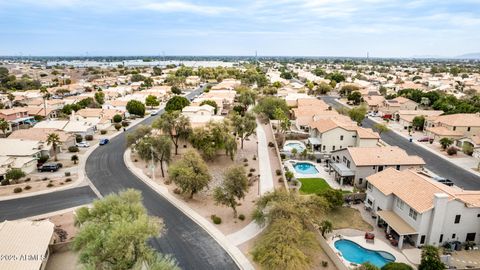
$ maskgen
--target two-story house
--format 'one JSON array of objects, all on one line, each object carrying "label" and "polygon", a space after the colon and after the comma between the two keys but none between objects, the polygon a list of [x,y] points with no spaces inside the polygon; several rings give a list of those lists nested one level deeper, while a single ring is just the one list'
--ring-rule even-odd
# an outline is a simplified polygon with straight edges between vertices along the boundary
[{"label": "two-story house", "polygon": [[0,118],[4,119],[5,120],[9,123],[9,127],[6,131],[7,133],[25,126],[27,127],[35,122],[33,117],[29,116],[28,113],[28,109],[19,107],[14,107],[16,108],[5,109],[1,109],[0,112]]},{"label": "two-story house", "polygon": [[403,97],[400,96],[393,99],[387,100],[384,101],[383,106],[381,110],[384,114],[388,114],[392,115],[396,112],[400,110],[417,110],[419,105],[418,103],[407,98]]},{"label": "two-story house", "polygon": [[322,119],[309,123],[309,143],[311,144],[313,152],[328,153],[339,149],[343,149],[349,147],[372,147],[376,146],[380,138],[379,134],[370,129],[359,127],[355,122],[346,122],[332,118],[328,119]]},{"label": "two-story house", "polygon": [[466,191],[456,187],[450,187],[440,183],[417,171],[409,170],[398,171],[393,168],[389,168],[381,172],[367,177],[367,193],[365,205],[369,207],[377,217],[377,224],[386,227],[387,232],[394,236],[398,241],[398,247],[402,249],[405,240],[413,246],[431,245],[440,246],[446,242],[452,241],[480,243],[480,191]]},{"label": "two-story house", "polygon": [[480,114],[464,114],[457,114],[434,116],[427,117],[425,123],[425,131],[427,135],[437,140],[446,137],[455,139],[459,139],[463,137],[470,137],[480,133]]},{"label": "two-story house", "polygon": [[371,175],[384,170],[390,167],[398,170],[402,170],[412,168],[418,169],[422,168],[425,164],[424,160],[421,157],[408,155],[403,149],[395,146],[388,146],[384,147],[350,147],[343,149],[332,151],[331,155],[331,159],[329,164],[330,172],[335,174],[335,179],[342,184],[350,184],[363,189],[366,185],[365,179]]}]

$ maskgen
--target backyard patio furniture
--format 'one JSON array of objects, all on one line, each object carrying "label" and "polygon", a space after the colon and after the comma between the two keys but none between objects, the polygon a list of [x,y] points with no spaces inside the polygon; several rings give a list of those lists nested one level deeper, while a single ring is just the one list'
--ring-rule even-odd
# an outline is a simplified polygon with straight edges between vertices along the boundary
[{"label": "backyard patio furniture", "polygon": [[375,234],[367,232],[365,234],[365,239],[368,240],[374,240],[375,236]]}]

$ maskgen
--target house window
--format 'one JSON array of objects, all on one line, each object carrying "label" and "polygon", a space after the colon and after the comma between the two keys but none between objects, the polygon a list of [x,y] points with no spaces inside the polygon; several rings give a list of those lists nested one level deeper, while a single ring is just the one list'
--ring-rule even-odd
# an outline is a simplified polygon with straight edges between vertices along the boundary
[{"label": "house window", "polygon": [[480,217],[480,214],[477,214],[477,218]]},{"label": "house window", "polygon": [[439,243],[441,244],[443,241],[443,234],[440,235]]},{"label": "house window", "polygon": [[403,210],[404,206],[404,203],[401,199],[397,198],[396,200],[396,204],[399,209]]},{"label": "house window", "polygon": [[454,234],[456,233],[452,234],[452,239],[455,239],[456,238],[456,234]]},{"label": "house window", "polygon": [[323,150],[325,151],[326,150],[326,146],[324,144],[323,146]]},{"label": "house window", "polygon": [[383,171],[384,167],[382,166],[378,166],[378,172],[379,172]]},{"label": "house window", "polygon": [[467,233],[466,238],[466,240],[464,241],[470,242],[474,242],[476,237],[476,233]]},{"label": "house window", "polygon": [[396,165],[396,170],[400,170],[400,165]]},{"label": "house window", "polygon": [[350,161],[348,159],[347,163],[347,167],[350,168]]},{"label": "house window", "polygon": [[418,214],[414,209],[410,208],[409,215],[413,220],[417,220],[417,216]]},{"label": "house window", "polygon": [[456,215],[455,218],[454,224],[458,224],[460,222],[461,216],[462,215]]},{"label": "house window", "polygon": [[368,181],[367,183],[367,188],[368,190],[372,190],[372,186]]},{"label": "house window", "polygon": [[332,151],[335,150],[335,146],[332,146]]},{"label": "house window", "polygon": [[471,127],[469,127],[468,126],[467,131],[470,131],[471,129]]},{"label": "house window", "polygon": [[420,244],[424,244],[426,239],[426,236],[424,235],[422,235],[420,240]]},{"label": "house window", "polygon": [[356,135],[352,135],[352,138],[357,138],[357,136]]},{"label": "house window", "polygon": [[373,166],[373,170],[377,169],[376,168],[376,166]]},{"label": "house window", "polygon": [[344,136],[342,134],[340,137],[340,140],[343,140]]},{"label": "house window", "polygon": [[453,129],[454,132],[456,130],[456,126],[454,126]]},{"label": "house window", "polygon": [[360,186],[363,182],[363,178],[359,178],[359,184]]}]

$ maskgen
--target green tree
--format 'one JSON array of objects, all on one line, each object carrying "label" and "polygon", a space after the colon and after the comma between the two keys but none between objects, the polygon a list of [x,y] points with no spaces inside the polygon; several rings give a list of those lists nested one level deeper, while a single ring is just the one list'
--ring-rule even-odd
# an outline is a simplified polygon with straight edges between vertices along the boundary
[{"label": "green tree", "polygon": [[175,96],[171,98],[170,98],[166,104],[165,109],[166,112],[179,111],[180,111],[185,107],[189,105],[190,105],[190,101],[186,98],[182,96]]},{"label": "green tree", "polygon": [[213,100],[203,100],[200,104],[200,106],[205,105],[209,105],[213,107],[214,109],[214,114],[216,115],[218,111],[218,107],[217,103]]},{"label": "green tree", "polygon": [[182,115],[180,111],[170,111],[161,115],[161,117],[156,120],[152,125],[154,128],[159,129],[169,136],[171,140],[175,147],[175,155],[178,155],[179,140],[184,140],[188,139],[192,131],[189,119],[186,116]]},{"label": "green tree", "polygon": [[[163,224],[161,220],[154,217],[148,216],[147,211],[142,204],[142,197],[140,192],[130,189],[117,194],[112,194],[105,197],[103,199],[94,201],[92,208],[82,207],[76,211],[75,224],[79,227],[79,231],[76,236],[73,243],[73,249],[80,252],[80,261],[87,269],[140,269],[146,265],[154,265],[155,257],[155,251],[147,244],[147,240],[152,237],[157,237],[163,232]],[[172,262],[171,268],[175,268],[176,264]]]},{"label": "green tree", "polygon": [[326,79],[329,79],[336,82],[337,83],[341,83],[339,82],[345,81],[345,76],[342,74],[338,72],[336,72],[334,73],[328,74],[326,77]]},{"label": "green tree", "polygon": [[5,120],[2,118],[0,118],[0,130],[2,130],[3,134],[6,135],[6,133],[9,128],[9,123]]},{"label": "green tree", "polygon": [[329,188],[317,194],[319,196],[325,199],[326,202],[328,206],[328,209],[334,209],[338,208],[342,206],[344,202],[344,199],[343,192],[340,190]]},{"label": "green tree", "polygon": [[413,268],[409,265],[404,263],[396,262],[389,262],[380,269],[383,270],[413,270]]},{"label": "green tree", "polygon": [[129,100],[126,106],[127,111],[131,114],[136,115],[142,117],[145,115],[145,105],[139,101],[135,100]]},{"label": "green tree", "polygon": [[417,130],[423,130],[425,121],[425,117],[423,116],[415,116],[412,121],[412,126]]},{"label": "green tree", "polygon": [[214,189],[214,199],[217,204],[221,204],[226,206],[232,208],[234,212],[234,218],[238,217],[236,207],[240,204],[236,201],[244,198],[248,189],[248,179],[244,167],[240,165],[236,165],[227,169],[224,175],[224,179],[222,185]]},{"label": "green tree", "polygon": [[160,102],[158,101],[156,96],[152,95],[148,95],[145,100],[145,104],[146,106],[150,106],[152,108],[158,106],[159,106]]},{"label": "green tree", "polygon": [[194,150],[190,150],[185,153],[181,159],[174,163],[169,166],[169,177],[170,181],[172,181],[180,188],[182,193],[188,193],[190,198],[193,198],[193,195],[207,187],[212,178],[208,170],[208,167],[204,161],[198,153]]},{"label": "green tree", "polygon": [[71,161],[75,162],[74,163],[74,164],[78,164],[77,163],[79,159],[78,155],[72,155],[71,157]]},{"label": "green tree", "polygon": [[419,264],[418,270],[432,270],[445,269],[445,265],[441,262],[438,249],[436,247],[429,245],[427,245],[422,248],[421,261],[420,266]]},{"label": "green tree", "polygon": [[322,76],[326,75],[325,69],[324,71],[321,67],[317,67],[313,70],[313,74],[315,74],[317,76]]},{"label": "green tree", "polygon": [[113,117],[113,121],[114,123],[118,123],[122,122],[123,118],[120,114],[115,114]]},{"label": "green tree", "polygon": [[316,91],[315,91],[317,95],[324,95],[332,91],[332,86],[324,82],[321,82],[317,87]]},{"label": "green tree", "polygon": [[365,263],[355,268],[355,270],[380,270],[379,268],[372,264],[367,262],[368,263]]},{"label": "green tree", "polygon": [[233,161],[237,148],[236,141],[234,136],[231,131],[232,127],[225,122],[210,122],[205,126],[194,129],[190,136],[189,140],[193,147],[200,151],[205,159],[209,160],[213,160],[219,150],[225,150],[225,152]]},{"label": "green tree", "polygon": [[354,91],[349,94],[348,93],[347,100],[351,101],[356,105],[360,104],[360,103],[362,100],[362,96],[360,92],[358,91]]},{"label": "green tree", "polygon": [[270,119],[275,119],[274,115],[277,108],[281,109],[286,115],[289,111],[288,105],[287,105],[285,100],[280,98],[276,97],[267,96],[259,100],[254,110],[256,113],[260,113],[265,115],[266,116]]},{"label": "green tree", "polygon": [[348,112],[349,117],[359,125],[361,125],[361,124],[364,119],[367,112],[367,111],[366,107],[362,106],[362,107],[353,108],[350,110]]},{"label": "green tree", "polygon": [[389,131],[390,130],[387,125],[379,123],[378,123],[374,125],[374,129],[381,135],[381,134]]},{"label": "green tree", "polygon": [[255,104],[256,94],[256,92],[251,89],[247,87],[241,86],[242,87],[237,87],[236,90],[238,97],[237,99],[239,103],[243,106],[245,112],[246,112],[249,106]]},{"label": "green tree", "polygon": [[47,137],[47,145],[52,145],[52,149],[54,153],[54,160],[57,161],[57,153],[58,147],[61,143],[59,135],[56,133],[49,133]]},{"label": "green tree", "polygon": [[342,87],[339,92],[342,96],[349,96],[351,93],[359,90],[359,87],[353,84],[347,84],[343,86]]},{"label": "green tree", "polygon": [[135,149],[139,155],[143,160],[149,161],[153,158],[155,162],[159,162],[161,170],[162,177],[165,177],[163,164],[166,163],[168,164],[171,160],[171,155],[172,141],[166,136],[159,135],[161,136],[150,136],[142,138],[135,146]]},{"label": "green tree", "polygon": [[246,112],[244,116],[242,116],[235,112],[230,116],[230,119],[233,127],[233,131],[236,136],[241,139],[241,149],[243,149],[244,144],[244,140],[248,138],[250,136],[255,133],[256,126],[257,126],[255,117],[252,113]]},{"label": "green tree", "polygon": [[285,112],[280,108],[276,108],[274,112],[274,119],[278,120],[280,123],[280,130],[283,132],[290,130],[291,123],[290,120]]},{"label": "green tree", "polygon": [[151,133],[152,128],[149,126],[144,125],[140,125],[133,130],[133,131],[128,133],[127,136],[126,140],[127,146],[130,146],[138,142],[138,140]]},{"label": "green tree", "polygon": [[464,142],[462,145],[462,151],[466,154],[471,156],[473,154],[474,150],[474,148],[470,143]]},{"label": "green tree", "polygon": [[448,147],[452,145],[454,141],[450,138],[445,137],[441,139],[439,140],[441,141],[439,141],[441,145],[443,150],[447,149]]},{"label": "green tree", "polygon": [[94,96],[95,100],[98,104],[104,104],[105,100],[105,94],[101,91],[97,91],[99,92],[96,92]]},{"label": "green tree", "polygon": [[19,179],[26,176],[25,172],[22,170],[18,168],[10,168],[6,173],[5,178],[11,182],[13,181],[13,182],[17,183]]},{"label": "green tree", "polygon": [[285,178],[288,180],[286,181],[291,181],[294,177],[294,176],[293,172],[289,171],[285,172]]},{"label": "green tree", "polygon": [[324,220],[320,223],[319,228],[319,229],[323,237],[325,237],[325,234],[328,233],[332,232],[333,228],[333,225],[331,221],[327,220]]},{"label": "green tree", "polygon": [[171,87],[171,92],[176,95],[180,95],[182,92],[182,90],[177,86],[175,85]]},{"label": "green tree", "polygon": [[282,87],[282,83],[278,81],[276,81],[272,83],[272,86],[276,88],[277,88],[277,89]]}]

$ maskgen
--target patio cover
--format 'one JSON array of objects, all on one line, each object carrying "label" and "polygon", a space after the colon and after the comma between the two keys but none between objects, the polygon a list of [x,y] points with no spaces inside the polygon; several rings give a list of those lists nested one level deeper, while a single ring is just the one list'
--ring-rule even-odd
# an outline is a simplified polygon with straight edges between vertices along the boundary
[{"label": "patio cover", "polygon": [[353,176],[355,175],[354,171],[353,171],[344,165],[346,164],[338,163],[331,163],[331,167],[341,176],[343,177],[348,176]]},{"label": "patio cover", "polygon": [[382,219],[396,232],[400,235],[408,235],[417,234],[418,232],[395,213],[391,211],[382,210],[377,212],[378,216]]},{"label": "patio cover", "polygon": [[308,138],[309,143],[313,145],[320,145],[321,143],[320,139],[313,137],[309,137],[311,138]]}]

